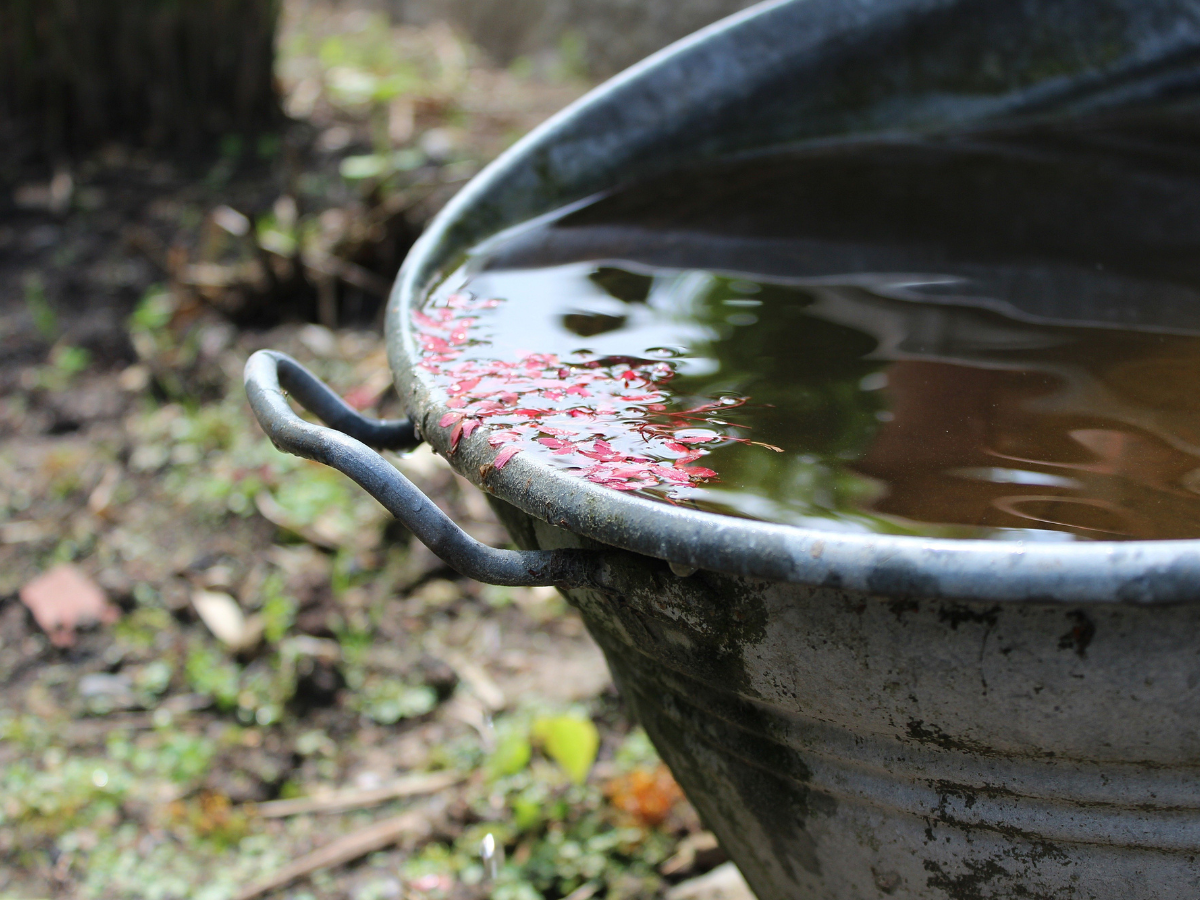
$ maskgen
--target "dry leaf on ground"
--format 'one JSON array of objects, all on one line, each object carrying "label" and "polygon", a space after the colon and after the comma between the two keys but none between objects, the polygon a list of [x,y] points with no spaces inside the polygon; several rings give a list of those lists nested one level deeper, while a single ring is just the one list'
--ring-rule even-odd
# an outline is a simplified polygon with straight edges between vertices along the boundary
[{"label": "dry leaf on ground", "polygon": [[676,804],[683,798],[682,792],[665,764],[652,768],[639,768],[611,780],[606,787],[606,791],[614,807],[630,815],[641,825],[652,826],[663,822]]},{"label": "dry leaf on ground", "polygon": [[100,624],[112,624],[119,616],[119,611],[109,603],[104,592],[94,581],[73,565],[61,564],[28,582],[20,591],[20,600],[29,609],[37,623],[47,634],[55,646],[66,647],[74,645],[75,629]]}]

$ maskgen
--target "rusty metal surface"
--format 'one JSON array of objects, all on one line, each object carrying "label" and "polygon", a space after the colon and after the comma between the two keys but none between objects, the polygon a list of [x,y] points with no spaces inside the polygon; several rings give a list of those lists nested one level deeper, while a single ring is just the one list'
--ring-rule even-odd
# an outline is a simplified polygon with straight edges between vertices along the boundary
[{"label": "rusty metal surface", "polygon": [[[617,683],[687,793],[762,899],[873,900],[880,898],[1145,900],[1200,896],[1200,607],[1191,604],[1160,608],[1055,603],[994,604],[785,584],[700,572],[682,579],[660,562],[630,555],[609,560],[612,589],[569,592],[606,655]],[[582,546],[588,542],[498,502],[494,505],[523,547]]]},{"label": "rusty metal surface", "polygon": [[[434,222],[406,260],[388,308],[389,355],[398,390],[420,432],[466,476],[492,494],[510,530],[524,549],[623,548],[604,555],[602,586],[568,591],[607,656],[617,682],[689,795],[763,900],[1058,898],[1136,900],[1200,895],[1200,541],[1024,545],[806,531],[680,509],[593,486],[521,454],[497,473],[482,429],[450,452],[447,432],[436,427],[446,400],[413,364],[409,314],[444,268],[485,237],[627,181],[725,154],[817,141],[899,133],[924,135],[1136,106],[1170,95],[1193,104],[1200,81],[1200,4],[1178,0],[1039,0],[1006,4],[979,0],[786,0],[761,6],[667,50],[602,87],[525,139],[473,181]],[[663,561],[701,570],[680,578]]]},{"label": "rusty metal surface", "polygon": [[[602,560],[597,554],[574,550],[516,551],[491,548],[470,537],[413,484],[373,448],[409,450],[421,443],[408,420],[380,421],[359,414],[292,357],[277,351],[261,350],[252,355],[245,366],[244,381],[249,404],[261,426],[278,449],[326,464],[350,477],[444,561],[464,575],[491,584],[515,586],[555,585],[568,586],[602,582],[597,576]],[[302,406],[318,415],[329,427],[306,422],[290,408],[286,391]]]}]

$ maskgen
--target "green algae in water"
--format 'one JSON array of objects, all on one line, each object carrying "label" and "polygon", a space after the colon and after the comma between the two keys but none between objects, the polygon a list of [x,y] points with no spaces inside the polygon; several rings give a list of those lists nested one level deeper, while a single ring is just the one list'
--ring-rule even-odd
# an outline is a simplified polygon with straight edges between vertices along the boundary
[{"label": "green algae in water", "polygon": [[482,428],[505,464],[514,452],[530,453],[597,484],[716,512],[815,528],[949,537],[1050,540],[1200,537],[1200,215],[1200,181],[1190,167],[1112,154],[1103,142],[1026,136],[991,143],[881,144],[781,156],[676,174],[611,195],[552,221],[492,240],[440,286],[417,317],[424,367],[448,391],[452,411],[441,421],[456,441]]}]

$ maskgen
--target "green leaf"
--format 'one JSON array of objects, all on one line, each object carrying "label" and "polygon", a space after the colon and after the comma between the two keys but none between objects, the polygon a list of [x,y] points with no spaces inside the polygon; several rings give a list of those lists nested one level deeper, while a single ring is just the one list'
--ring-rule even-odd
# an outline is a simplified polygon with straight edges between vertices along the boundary
[{"label": "green leaf", "polygon": [[385,156],[374,154],[369,155],[349,156],[341,161],[339,168],[340,173],[345,179],[356,180],[377,177],[387,172],[389,160]]},{"label": "green leaf", "polygon": [[297,610],[297,603],[285,590],[282,577],[276,572],[266,577],[261,590],[262,598],[262,614],[264,622],[264,636],[269,643],[278,643],[286,634],[294,622]]},{"label": "green leaf", "polygon": [[520,796],[513,799],[510,806],[513,814],[513,819],[519,831],[523,833],[532,831],[542,823],[542,804],[530,797]]},{"label": "green leaf", "polygon": [[158,332],[167,326],[175,314],[178,304],[171,292],[161,285],[155,285],[144,293],[129,321],[131,330],[152,333]]},{"label": "green leaf", "polygon": [[542,745],[546,754],[558,764],[575,783],[583,784],[595,760],[599,745],[599,736],[596,727],[589,719],[572,716],[542,717],[534,722],[532,734]]},{"label": "green leaf", "polygon": [[514,729],[500,736],[487,764],[490,775],[495,778],[513,775],[523,770],[530,760],[532,751],[529,739],[525,733]]},{"label": "green leaf", "polygon": [[193,691],[212,697],[219,708],[228,710],[235,706],[240,688],[240,668],[235,664],[227,660],[221,652],[204,645],[196,645],[189,654],[185,663],[185,674]]},{"label": "green leaf", "polygon": [[406,148],[395,151],[390,158],[391,167],[396,171],[403,172],[414,170],[425,164],[426,156],[422,151],[416,148]]}]

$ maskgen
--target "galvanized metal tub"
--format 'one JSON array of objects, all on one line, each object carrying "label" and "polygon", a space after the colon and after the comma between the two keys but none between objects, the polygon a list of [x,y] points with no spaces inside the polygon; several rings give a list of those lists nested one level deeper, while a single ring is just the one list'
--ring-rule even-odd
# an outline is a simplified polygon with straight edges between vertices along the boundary
[{"label": "galvanized metal tub", "polygon": [[[256,413],[277,445],[345,470],[461,572],[500,584],[558,584],[577,607],[606,655],[618,685],[688,795],[763,900],[782,898],[1100,898],[1114,900],[1200,896],[1200,541],[1028,545],[823,533],[690,511],[607,490],[520,455],[498,471],[484,434],[465,438],[452,455],[447,430],[436,427],[446,400],[413,364],[410,312],[440,270],[482,238],[620,183],[707,158],[805,141],[900,130],[926,133],[1002,124],[1030,117],[1079,116],[1145,98],[1185,95],[1200,78],[1200,7],[1179,2],[1050,0],[1027,3],[795,0],[759,6],[675,46],[610,82],[524,140],[472,182],[437,219],[405,262],[388,311],[390,364],[413,423],[363,421],[286,357],[264,351],[247,366],[247,389]],[[411,447],[419,435],[486,491],[522,552],[476,545],[369,447]],[[290,412],[282,387],[334,428],[309,425]]]}]

